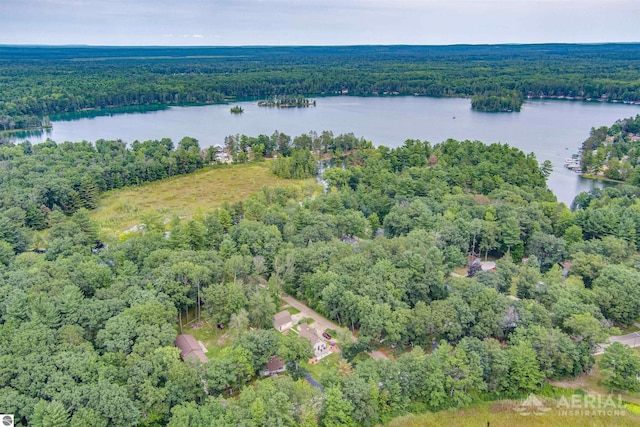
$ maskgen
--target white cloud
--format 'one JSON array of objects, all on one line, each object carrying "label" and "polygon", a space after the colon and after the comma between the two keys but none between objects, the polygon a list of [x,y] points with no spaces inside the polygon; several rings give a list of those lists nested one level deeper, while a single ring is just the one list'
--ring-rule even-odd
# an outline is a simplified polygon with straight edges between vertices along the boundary
[{"label": "white cloud", "polygon": [[[271,44],[399,44],[510,43],[640,41],[640,27],[637,22],[640,11],[640,0],[331,0],[24,0],[0,0],[0,43],[105,44],[135,45],[140,44],[190,44],[223,43],[228,45]],[[213,31],[225,37],[211,37]]]}]

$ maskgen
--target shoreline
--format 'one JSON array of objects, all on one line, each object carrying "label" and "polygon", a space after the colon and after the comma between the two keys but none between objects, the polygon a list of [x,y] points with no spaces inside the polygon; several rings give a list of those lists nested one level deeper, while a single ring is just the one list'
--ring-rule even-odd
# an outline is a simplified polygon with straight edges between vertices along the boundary
[{"label": "shoreline", "polygon": [[582,178],[589,179],[596,181],[600,181],[613,183],[618,184],[623,184],[626,182],[624,181],[616,180],[602,176],[594,174],[586,173],[581,173],[580,175]]},{"label": "shoreline", "polygon": [[0,135],[9,135],[17,133],[27,132],[38,131],[45,131],[49,129],[52,129],[54,127],[51,125],[43,125],[45,126],[26,128],[24,128],[5,130],[0,131]]},{"label": "shoreline", "polygon": [[[172,107],[194,107],[212,105],[227,105],[232,102],[240,103],[245,102],[255,102],[260,97],[234,97],[230,96],[221,101],[198,103],[138,104],[103,107],[91,107],[78,110],[59,113],[50,116],[51,121],[66,121],[78,119],[68,117],[75,114],[86,117],[107,116],[105,115],[135,113],[138,111],[118,111],[138,108],[144,110],[155,111],[162,110]],[[321,93],[308,95],[315,98],[332,97],[388,98],[407,97],[422,97],[438,99],[445,99],[454,98],[471,100],[471,96],[463,95],[430,96],[418,93],[406,94],[356,94]],[[589,103],[612,104],[618,104],[634,106],[640,106],[640,100],[632,101],[601,99],[587,99],[576,97],[550,96],[528,96],[524,99],[523,106],[529,101],[563,101]],[[23,129],[1,130],[0,134],[33,131],[51,129],[47,127]],[[475,111],[484,113],[507,112],[503,111],[471,109]],[[308,105],[297,105],[294,107],[306,107],[315,106],[313,102]],[[262,105],[272,107],[280,107],[275,105]],[[292,108],[288,104],[286,108]],[[510,111],[518,113],[522,111]]]}]

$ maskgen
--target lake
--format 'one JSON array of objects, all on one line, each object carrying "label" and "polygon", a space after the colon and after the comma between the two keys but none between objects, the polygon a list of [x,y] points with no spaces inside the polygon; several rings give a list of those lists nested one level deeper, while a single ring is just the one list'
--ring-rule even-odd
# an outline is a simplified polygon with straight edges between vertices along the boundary
[{"label": "lake", "polygon": [[534,152],[539,162],[550,160],[555,166],[547,184],[560,201],[570,204],[577,193],[604,186],[602,182],[587,180],[563,167],[564,159],[571,156],[588,136],[591,127],[607,126],[619,119],[640,114],[640,106],[551,100],[534,100],[525,102],[520,113],[490,113],[473,111],[470,107],[470,100],[458,98],[399,97],[361,97],[340,96],[317,98],[317,107],[283,109],[258,107],[256,101],[236,103],[244,108],[244,114],[234,115],[229,112],[231,105],[219,105],[172,107],[156,110],[143,107],[125,108],[107,112],[91,112],[52,117],[53,128],[49,132],[32,133],[27,138],[34,144],[49,138],[57,142],[105,139],[121,139],[128,142],[170,137],[176,143],[184,136],[196,137],[203,147],[224,143],[224,137],[235,133],[255,136],[262,134],[270,135],[276,130],[294,136],[311,131],[331,130],[335,134],[351,132],[378,145],[397,147],[407,139],[419,139],[437,143],[449,138],[479,140],[486,143],[501,142],[517,147],[526,152]]}]

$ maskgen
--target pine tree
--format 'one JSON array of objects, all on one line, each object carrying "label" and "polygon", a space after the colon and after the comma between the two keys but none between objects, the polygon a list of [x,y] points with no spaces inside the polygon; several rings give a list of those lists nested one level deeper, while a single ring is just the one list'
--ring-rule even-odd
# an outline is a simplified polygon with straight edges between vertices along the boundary
[{"label": "pine tree", "polygon": [[94,180],[87,175],[85,175],[80,182],[80,186],[78,190],[79,196],[83,207],[87,209],[95,209],[98,204],[99,189],[97,185]]}]

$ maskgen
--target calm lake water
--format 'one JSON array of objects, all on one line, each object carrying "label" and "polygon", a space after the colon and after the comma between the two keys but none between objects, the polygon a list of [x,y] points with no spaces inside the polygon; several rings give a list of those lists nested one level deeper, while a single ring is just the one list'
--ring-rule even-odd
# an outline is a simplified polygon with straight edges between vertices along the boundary
[{"label": "calm lake water", "polygon": [[471,110],[469,100],[455,98],[399,97],[318,97],[316,107],[284,109],[258,107],[256,102],[239,102],[245,112],[239,116],[230,114],[230,105],[216,105],[185,107],[170,107],[160,110],[140,108],[122,109],[108,113],[71,114],[52,118],[53,130],[29,135],[28,139],[33,143],[42,142],[48,137],[57,142],[105,139],[120,139],[129,142],[169,137],[177,143],[184,135],[198,138],[202,147],[219,144],[223,145],[225,136],[236,134],[255,136],[262,134],[270,135],[276,130],[294,136],[311,131],[332,130],[335,135],[350,132],[371,141],[376,145],[399,146],[407,139],[419,139],[437,143],[449,138],[479,140],[486,143],[501,142],[517,147],[528,153],[534,152],[539,162],[550,160],[555,166],[548,183],[560,201],[570,204],[577,193],[597,187],[602,187],[603,183],[585,179],[563,167],[564,159],[571,156],[588,136],[591,127],[607,126],[619,119],[640,114],[640,106],[562,101],[529,101],[524,104],[521,113],[484,113]]}]

